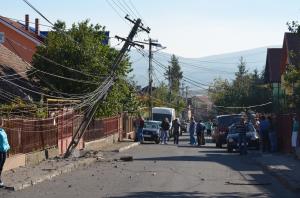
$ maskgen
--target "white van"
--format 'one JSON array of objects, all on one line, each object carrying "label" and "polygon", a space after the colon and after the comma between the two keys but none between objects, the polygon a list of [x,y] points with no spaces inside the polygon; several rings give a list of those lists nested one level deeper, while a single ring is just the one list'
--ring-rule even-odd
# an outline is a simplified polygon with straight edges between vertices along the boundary
[{"label": "white van", "polygon": [[[171,129],[172,125],[172,121],[176,118],[175,110],[174,108],[160,107],[154,107],[153,109],[152,107],[152,112],[153,120],[162,122],[165,118],[168,118],[170,125],[170,129]],[[168,135],[169,133],[168,137],[173,137],[172,130],[170,130],[169,129]]]},{"label": "white van", "polygon": [[152,112],[153,120],[157,121],[161,121],[162,123],[163,119],[168,118],[168,119],[171,125],[172,121],[176,118],[175,110],[174,108],[160,107],[154,107],[153,109],[152,107]]}]

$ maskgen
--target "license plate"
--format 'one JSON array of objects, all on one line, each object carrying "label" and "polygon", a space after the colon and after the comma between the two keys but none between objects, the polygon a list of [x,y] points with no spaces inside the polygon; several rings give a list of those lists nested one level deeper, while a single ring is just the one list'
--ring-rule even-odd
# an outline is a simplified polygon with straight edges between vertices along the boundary
[{"label": "license plate", "polygon": [[149,138],[153,136],[150,135],[144,135],[142,136]]}]

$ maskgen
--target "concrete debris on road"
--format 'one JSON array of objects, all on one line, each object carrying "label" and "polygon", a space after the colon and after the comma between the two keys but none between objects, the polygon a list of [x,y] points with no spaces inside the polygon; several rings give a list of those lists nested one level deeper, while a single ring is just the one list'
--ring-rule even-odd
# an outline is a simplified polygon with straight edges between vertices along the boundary
[{"label": "concrete debris on road", "polygon": [[271,183],[269,182],[251,182],[247,181],[243,182],[232,182],[228,181],[226,182],[225,183],[225,184],[230,185],[271,185]]},{"label": "concrete debris on road", "polygon": [[120,160],[125,161],[133,161],[133,157],[131,156],[122,156],[121,155]]}]

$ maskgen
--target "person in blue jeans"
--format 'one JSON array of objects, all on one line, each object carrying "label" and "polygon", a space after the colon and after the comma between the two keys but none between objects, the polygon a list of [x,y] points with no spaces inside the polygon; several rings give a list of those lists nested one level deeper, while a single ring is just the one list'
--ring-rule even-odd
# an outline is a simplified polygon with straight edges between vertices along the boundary
[{"label": "person in blue jeans", "polygon": [[245,121],[243,117],[237,125],[236,124],[236,129],[239,135],[239,150],[241,155],[246,155],[247,153],[247,142],[246,138],[247,128],[247,124],[246,126]]},{"label": "person in blue jeans", "polygon": [[141,115],[139,116],[138,127],[138,135],[137,133],[138,137],[138,141],[141,143],[143,143],[144,139],[143,135],[144,121],[143,117]]},{"label": "person in blue jeans", "polygon": [[8,141],[7,135],[5,131],[2,127],[3,127],[3,121],[4,120],[0,119],[0,186],[2,186],[5,184],[2,181],[2,180],[1,176],[5,161],[6,161],[7,153],[10,148]]},{"label": "person in blue jeans", "polygon": [[170,124],[168,118],[166,118],[162,121],[161,126],[161,131],[162,129],[161,136],[161,141],[163,144],[167,144],[167,142],[168,132],[170,128]]},{"label": "person in blue jeans", "polygon": [[196,143],[196,141],[194,135],[196,131],[196,123],[194,117],[192,117],[191,120],[189,127],[190,140],[190,144],[193,145],[197,144]]}]

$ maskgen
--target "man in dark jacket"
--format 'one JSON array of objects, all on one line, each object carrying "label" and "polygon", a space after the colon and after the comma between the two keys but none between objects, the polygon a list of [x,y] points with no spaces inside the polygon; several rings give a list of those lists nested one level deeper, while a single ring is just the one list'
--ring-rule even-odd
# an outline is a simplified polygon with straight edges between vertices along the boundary
[{"label": "man in dark jacket", "polygon": [[179,135],[180,125],[179,120],[180,119],[176,118],[173,123],[172,126],[173,133],[174,137],[174,144],[177,144],[178,146],[179,140]]},{"label": "man in dark jacket", "polygon": [[167,144],[167,141],[168,131],[170,128],[170,124],[168,118],[166,118],[162,121],[161,126],[162,131],[161,134],[161,141],[163,144]]},{"label": "man in dark jacket", "polygon": [[205,144],[204,133],[205,127],[203,123],[202,124],[202,120],[200,120],[197,124],[196,128],[197,140],[198,146],[204,145]]}]

